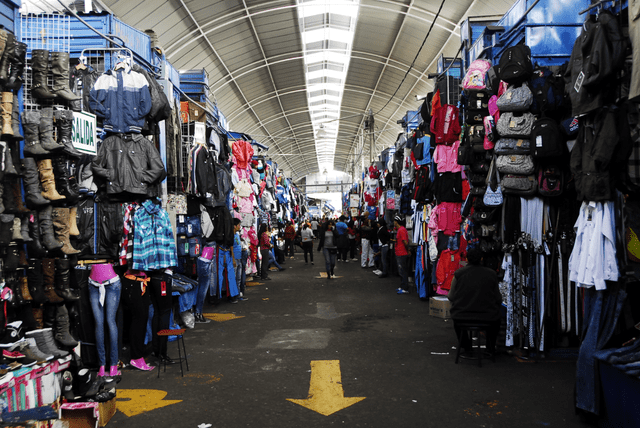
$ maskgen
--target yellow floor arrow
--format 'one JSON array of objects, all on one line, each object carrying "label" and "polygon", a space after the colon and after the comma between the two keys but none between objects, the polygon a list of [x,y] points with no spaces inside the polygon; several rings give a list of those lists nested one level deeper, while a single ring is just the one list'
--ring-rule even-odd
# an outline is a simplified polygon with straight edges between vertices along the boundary
[{"label": "yellow floor arrow", "polygon": [[222,322],[231,320],[236,319],[242,318],[245,316],[237,316],[233,314],[227,313],[203,313],[202,315],[206,318],[210,319],[217,322]]},{"label": "yellow floor arrow", "polygon": [[367,397],[344,397],[344,393],[341,379],[340,360],[319,360],[317,361],[311,361],[311,376],[308,399],[287,399],[287,400],[326,416],[330,415],[365,399]]},{"label": "yellow floor arrow", "polygon": [[182,400],[163,400],[167,392],[160,390],[132,389],[117,389],[116,402],[117,410],[119,410],[129,417],[177,403],[182,402]]}]

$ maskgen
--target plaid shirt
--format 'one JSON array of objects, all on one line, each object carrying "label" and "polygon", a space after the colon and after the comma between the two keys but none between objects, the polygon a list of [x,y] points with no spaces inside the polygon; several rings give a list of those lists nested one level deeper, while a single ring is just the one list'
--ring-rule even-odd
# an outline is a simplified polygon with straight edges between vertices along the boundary
[{"label": "plaid shirt", "polygon": [[136,204],[128,204],[124,209],[124,216],[123,233],[120,244],[119,263],[121,265],[126,265],[131,263],[133,256],[133,215],[139,206]]},{"label": "plaid shirt", "polygon": [[173,266],[177,266],[177,254],[175,242],[168,213],[159,206],[155,205],[152,201],[148,200],[142,203],[142,207],[137,210],[133,217],[134,228],[133,251],[133,262],[131,268],[137,270],[142,270],[147,271],[166,268]]}]

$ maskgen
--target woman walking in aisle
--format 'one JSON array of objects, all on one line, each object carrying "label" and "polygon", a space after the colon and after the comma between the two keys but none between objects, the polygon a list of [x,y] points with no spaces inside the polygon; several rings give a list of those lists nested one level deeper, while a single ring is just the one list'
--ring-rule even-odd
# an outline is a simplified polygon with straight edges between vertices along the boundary
[{"label": "woman walking in aisle", "polygon": [[259,236],[261,260],[261,280],[269,280],[272,279],[268,277],[269,255],[271,251],[271,238],[267,230],[267,224],[265,223],[260,224],[258,236]]},{"label": "woman walking in aisle", "polygon": [[313,245],[312,240],[314,239],[314,235],[312,230],[306,222],[301,233],[302,241],[302,246],[304,253],[305,264],[307,264],[307,254],[309,254],[311,264],[314,264],[313,259]]},{"label": "woman walking in aisle", "polygon": [[318,247],[318,251],[322,250],[325,260],[325,266],[328,279],[334,278],[334,270],[336,262],[337,252],[337,248],[336,244],[337,240],[337,232],[333,220],[330,220],[325,227],[320,230],[320,239]]}]

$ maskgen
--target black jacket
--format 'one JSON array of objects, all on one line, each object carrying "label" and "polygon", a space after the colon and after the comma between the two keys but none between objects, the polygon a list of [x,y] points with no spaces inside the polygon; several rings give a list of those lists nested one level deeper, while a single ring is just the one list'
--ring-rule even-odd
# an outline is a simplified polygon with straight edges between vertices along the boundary
[{"label": "black jacket", "polygon": [[162,87],[155,78],[150,75],[145,69],[134,63],[132,70],[144,75],[147,81],[151,98],[151,109],[147,115],[145,124],[143,128],[143,133],[146,135],[151,135],[155,134],[157,123],[170,117],[172,111],[167,97]]},{"label": "black jacket", "polygon": [[390,238],[390,234],[386,227],[380,227],[377,232],[377,237],[378,239],[381,243],[383,245],[389,244]]},{"label": "black jacket", "polygon": [[451,303],[451,307],[450,311],[452,319],[459,320],[494,321],[501,317],[501,311],[502,297],[499,289],[497,273],[489,268],[478,265],[469,265],[456,271],[452,283],[448,296]]},{"label": "black jacket", "polygon": [[[319,229],[319,242],[317,250],[320,251],[323,249],[324,245],[325,237],[325,233],[327,232],[327,228],[328,227],[324,226]],[[334,244],[337,247],[338,234],[336,228],[335,230],[335,226],[332,230],[334,240]]]},{"label": "black jacket", "polygon": [[154,144],[139,134],[115,134],[107,138],[101,143],[96,157],[91,164],[94,175],[106,180],[106,189],[108,194],[115,194],[125,192],[151,197],[157,195],[157,186],[167,175],[159,153]]},{"label": "black jacket", "polygon": [[70,108],[74,111],[80,112],[81,111],[90,111],[89,104],[90,91],[93,86],[100,75],[98,72],[89,66],[90,67],[81,68],[71,67],[69,79],[70,83],[70,88],[73,93],[81,97],[81,99],[69,102]]}]

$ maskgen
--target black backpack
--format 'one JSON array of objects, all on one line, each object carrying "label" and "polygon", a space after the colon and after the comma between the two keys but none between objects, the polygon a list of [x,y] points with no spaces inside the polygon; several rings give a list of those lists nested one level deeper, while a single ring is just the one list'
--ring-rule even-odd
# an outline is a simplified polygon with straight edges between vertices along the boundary
[{"label": "black backpack", "polygon": [[466,102],[465,106],[466,114],[465,122],[470,125],[482,123],[484,117],[489,115],[488,104],[490,96],[489,92],[485,90],[479,90],[465,89],[464,92]]},{"label": "black backpack", "polygon": [[514,84],[521,83],[529,79],[533,71],[533,66],[531,60],[531,50],[526,44],[519,44],[505,50],[500,58],[498,66],[498,75],[500,79],[510,84]]},{"label": "black backpack", "polygon": [[497,95],[499,89],[500,83],[500,79],[498,76],[498,67],[499,66],[495,65],[488,69],[485,75],[485,81],[486,89],[490,95]]},{"label": "black backpack", "polygon": [[546,67],[537,67],[533,72],[529,82],[529,86],[533,94],[533,103],[530,109],[531,112],[537,115],[543,112],[547,113],[554,112],[562,107],[564,94],[564,80],[552,72],[552,70]]},{"label": "black backpack", "polygon": [[560,156],[564,154],[564,141],[561,135],[559,126],[555,120],[547,117],[541,117],[534,122],[530,138],[532,155],[535,158],[554,157]]}]

